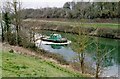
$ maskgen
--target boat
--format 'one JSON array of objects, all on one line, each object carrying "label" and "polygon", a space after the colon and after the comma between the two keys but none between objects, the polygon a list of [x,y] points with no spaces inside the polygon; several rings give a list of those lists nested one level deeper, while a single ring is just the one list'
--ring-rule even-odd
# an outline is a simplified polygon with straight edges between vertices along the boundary
[{"label": "boat", "polygon": [[[50,36],[46,36],[40,35],[41,36],[37,35],[35,36],[36,40],[36,42],[35,42],[37,46],[40,46],[41,44],[48,45],[56,45],[56,46],[67,45],[71,43],[71,41],[66,39],[67,38],[64,38],[60,35],[62,34],[50,34]],[[55,46],[51,46],[54,47],[55,47]]]},{"label": "boat", "polygon": [[44,41],[56,43],[65,43],[69,41],[65,38],[62,38],[61,34],[50,34],[50,36],[46,37],[41,37],[41,40]]}]

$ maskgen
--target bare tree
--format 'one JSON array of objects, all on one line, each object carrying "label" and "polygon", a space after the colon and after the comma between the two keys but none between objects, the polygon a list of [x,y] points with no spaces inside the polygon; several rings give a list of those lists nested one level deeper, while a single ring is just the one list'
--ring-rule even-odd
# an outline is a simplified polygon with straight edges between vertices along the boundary
[{"label": "bare tree", "polygon": [[14,16],[14,20],[16,29],[16,44],[19,45],[19,40],[20,34],[19,33],[21,29],[21,16],[20,18],[21,14],[20,16],[21,7],[21,3],[19,1],[15,0],[12,1],[14,2],[11,3],[13,7]]},{"label": "bare tree", "polygon": [[100,72],[101,74],[104,67],[103,66],[105,61],[105,57],[109,54],[111,53],[109,52],[111,52],[116,48],[114,48],[110,50],[108,50],[105,46],[102,50],[101,47],[98,41],[100,40],[96,40],[95,44],[96,50],[96,54],[95,52],[96,58],[96,68],[95,75],[96,79],[98,79],[100,74]]},{"label": "bare tree", "polygon": [[[11,9],[10,6],[10,2],[5,2],[5,5],[4,3],[2,12],[3,16],[3,21],[1,20],[2,34],[2,41],[4,41],[4,36],[5,38],[5,39],[8,43],[9,41],[9,36],[11,32],[10,30],[11,24],[10,26],[11,22],[10,13]],[[4,24],[3,26],[3,22],[4,20]]]},{"label": "bare tree", "polygon": [[89,44],[88,40],[89,40],[87,35],[84,35],[85,31],[86,30],[84,30],[79,27],[77,28],[78,32],[77,30],[78,34],[77,36],[76,34],[76,41],[73,45],[73,47],[72,47],[75,52],[77,53],[78,57],[78,59],[81,65],[81,70],[83,74],[84,72],[84,66],[85,62],[84,64],[85,54],[85,50]]},{"label": "bare tree", "polygon": [[1,37],[2,42],[4,42],[4,33],[3,28],[4,30],[3,25],[2,21],[3,23],[2,18],[2,11],[0,15],[1,19],[0,18],[1,26],[0,24],[1,28],[1,32],[2,30]]}]

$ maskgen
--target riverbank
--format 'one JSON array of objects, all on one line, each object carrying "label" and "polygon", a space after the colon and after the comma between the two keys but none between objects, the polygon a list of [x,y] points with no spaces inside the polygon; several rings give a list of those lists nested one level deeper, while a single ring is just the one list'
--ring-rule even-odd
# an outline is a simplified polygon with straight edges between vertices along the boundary
[{"label": "riverbank", "polygon": [[[79,32],[81,30],[85,32],[85,34],[88,34],[90,36],[102,37],[107,38],[116,39],[120,39],[120,31],[119,26],[120,24],[114,23],[85,23],[84,21],[82,22],[75,22],[61,21],[57,21],[41,20],[31,19],[27,19],[23,21],[23,26],[27,28],[30,28],[31,26],[31,29],[42,30],[55,31],[67,33],[78,34]],[[79,31],[78,28],[80,29]]]},{"label": "riverbank", "polygon": [[62,65],[55,60],[51,58],[43,57],[45,56],[38,55],[33,51],[20,47],[16,46],[12,46],[7,44],[3,44],[2,49],[3,53],[2,51],[2,71],[3,71],[2,73],[3,77],[29,77],[27,76],[36,77],[90,77],[90,75],[82,75],[77,71],[73,70],[69,65]]}]

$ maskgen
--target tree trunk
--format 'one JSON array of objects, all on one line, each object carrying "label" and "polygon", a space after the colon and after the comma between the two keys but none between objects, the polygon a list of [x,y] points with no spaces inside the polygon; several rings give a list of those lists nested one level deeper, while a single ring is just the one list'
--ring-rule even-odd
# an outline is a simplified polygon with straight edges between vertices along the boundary
[{"label": "tree trunk", "polygon": [[81,68],[83,74],[84,72],[84,53],[81,53],[81,59],[80,64],[81,62]]},{"label": "tree trunk", "polygon": [[2,22],[1,20],[1,24],[2,34],[1,38],[2,36],[1,40],[2,38],[2,42],[4,42],[4,32]]},{"label": "tree trunk", "polygon": [[20,16],[18,12],[19,10],[17,7],[18,2],[15,0],[13,3],[15,16],[15,21],[16,33],[16,45],[19,45],[19,38],[20,36],[19,37],[20,24],[20,17],[19,19]]},{"label": "tree trunk", "polygon": [[16,45],[19,45],[18,38],[19,37],[18,30],[18,24],[16,27]]},{"label": "tree trunk", "polygon": [[30,42],[32,42],[32,34],[31,30],[29,30],[30,38]]},{"label": "tree trunk", "polygon": [[32,35],[34,47],[35,47],[35,32],[33,30],[32,33],[33,37]]},{"label": "tree trunk", "polygon": [[96,66],[96,77],[95,75],[96,79],[100,78],[99,77],[99,70],[100,66],[98,61],[96,64],[97,68]]}]

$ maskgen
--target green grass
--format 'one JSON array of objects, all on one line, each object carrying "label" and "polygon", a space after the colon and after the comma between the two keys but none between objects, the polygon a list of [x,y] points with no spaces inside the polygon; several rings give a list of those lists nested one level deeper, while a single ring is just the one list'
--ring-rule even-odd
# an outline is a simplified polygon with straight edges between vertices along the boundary
[{"label": "green grass", "polygon": [[3,52],[2,59],[3,60],[2,63],[2,76],[5,77],[69,77],[82,76],[78,73],[76,73],[71,70],[69,70],[65,68],[60,67],[56,64],[52,62],[41,59],[36,58],[34,57],[26,56],[18,54],[6,52]]},{"label": "green grass", "polygon": [[74,27],[78,26],[79,28],[79,26],[84,27],[90,27],[97,28],[98,26],[98,28],[102,27],[107,28],[111,28],[118,29],[118,26],[120,26],[120,24],[110,23],[86,23],[72,22],[54,22],[54,21],[50,23],[57,25],[61,25],[66,26],[64,25],[72,26],[76,26]]},{"label": "green grass", "polygon": [[[0,79],[2,76],[2,52],[0,52]],[[1,51],[2,51],[1,47],[0,50]]]},{"label": "green grass", "polygon": [[[101,28],[99,27],[109,28],[118,29],[119,26],[120,28],[120,24],[114,23],[91,23],[79,22],[75,21],[77,22],[72,21],[74,22],[64,21],[66,22],[62,21],[54,21],[40,20],[35,20],[33,21],[45,22],[50,24],[51,25],[64,26],[71,26],[75,27],[73,26],[77,27],[76,26],[89,27],[97,28],[97,27]],[[32,21],[34,20],[29,20]]]}]

